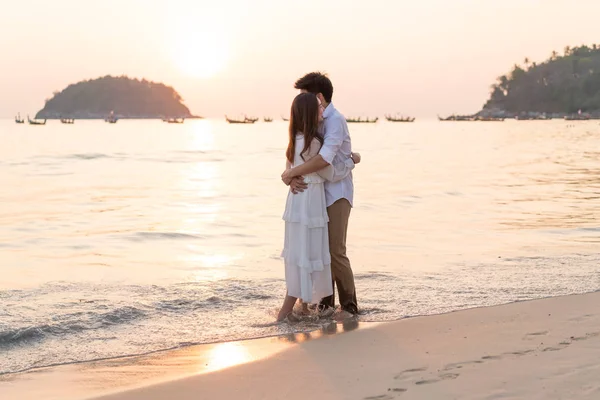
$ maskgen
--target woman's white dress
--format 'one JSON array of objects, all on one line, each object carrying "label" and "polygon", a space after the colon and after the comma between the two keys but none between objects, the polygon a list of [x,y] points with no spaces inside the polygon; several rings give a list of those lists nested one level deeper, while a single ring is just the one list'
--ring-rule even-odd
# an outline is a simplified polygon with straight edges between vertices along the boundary
[{"label": "woman's white dress", "polygon": [[[315,172],[304,176],[305,182],[309,185],[306,190],[297,194],[289,193],[287,199],[283,218],[285,222],[285,231],[284,248],[282,253],[285,263],[285,273],[288,295],[302,299],[305,303],[317,303],[324,297],[330,296],[333,292],[331,270],[331,261],[328,236],[328,217],[327,213],[324,186],[325,180]],[[305,160],[299,155],[304,147],[304,137],[300,133],[296,138],[296,148],[293,167],[300,165],[317,155],[321,144],[314,139],[309,151],[304,155]]]}]

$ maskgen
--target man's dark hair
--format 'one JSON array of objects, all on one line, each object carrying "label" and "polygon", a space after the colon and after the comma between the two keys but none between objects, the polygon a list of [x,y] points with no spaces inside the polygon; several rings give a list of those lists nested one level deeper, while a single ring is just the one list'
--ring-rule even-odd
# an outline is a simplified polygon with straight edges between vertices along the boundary
[{"label": "man's dark hair", "polygon": [[296,81],[294,87],[300,90],[305,90],[308,92],[315,94],[321,93],[327,103],[331,103],[333,92],[333,86],[331,81],[326,74],[319,72],[311,72]]}]

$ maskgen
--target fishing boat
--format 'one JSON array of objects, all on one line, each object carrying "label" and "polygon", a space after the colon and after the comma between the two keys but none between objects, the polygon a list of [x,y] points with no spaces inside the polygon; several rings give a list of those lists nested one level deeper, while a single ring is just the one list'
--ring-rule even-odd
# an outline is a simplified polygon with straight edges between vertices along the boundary
[{"label": "fishing boat", "polygon": [[15,117],[15,123],[20,124],[24,124],[25,120],[22,118],[21,117],[19,112],[18,116]]},{"label": "fishing boat", "polygon": [[114,124],[118,121],[118,118],[115,116],[113,111],[111,111],[109,115],[105,118],[105,122],[109,123]]},{"label": "fishing boat", "polygon": [[272,122],[273,120],[273,118],[269,117],[264,117],[263,120],[265,122]]},{"label": "fishing boat", "polygon": [[373,119],[369,119],[368,117],[364,119],[363,119],[360,117],[356,118],[346,118],[346,122],[349,123],[375,123],[377,122],[379,118],[377,117]]},{"label": "fishing boat", "polygon": [[250,118],[246,116],[244,117],[245,121],[247,121],[249,123],[254,123],[258,121],[259,119],[260,118],[254,117],[250,117]]},{"label": "fishing boat", "polygon": [[227,122],[231,124],[251,124],[255,123],[258,119],[249,119],[246,117],[243,119],[232,119],[227,117],[227,114],[225,117]]},{"label": "fishing boat", "polygon": [[458,121],[462,122],[467,121],[473,121],[476,119],[472,116],[460,115],[452,115],[448,117],[444,118],[438,115],[438,120],[441,121]]},{"label": "fishing boat", "polygon": [[589,120],[591,116],[587,113],[582,113],[582,110],[578,110],[578,113],[576,114],[565,115],[564,119],[570,121]]},{"label": "fishing boat", "polygon": [[289,120],[290,119],[282,116],[282,120],[288,122]]},{"label": "fishing boat", "polygon": [[502,122],[506,119],[503,117],[485,117],[479,116],[475,118],[475,121],[492,122]]},{"label": "fishing boat", "polygon": [[30,119],[28,115],[28,123],[31,125],[45,125],[46,123],[46,119],[42,120],[44,121],[34,120]]},{"label": "fishing boat", "polygon": [[540,114],[534,113],[536,114],[528,113],[522,113],[515,116],[515,120],[523,121],[538,120],[550,120],[553,118],[550,116],[545,114],[545,113]]},{"label": "fishing boat", "polygon": [[62,124],[74,124],[74,122],[75,120],[71,118],[61,118],[60,121]]},{"label": "fishing boat", "polygon": [[386,120],[390,122],[414,122],[416,118],[412,117],[404,117],[400,116],[400,117],[397,116],[385,115]]},{"label": "fishing boat", "polygon": [[169,118],[164,121],[170,124],[183,124],[185,120],[185,118]]},{"label": "fishing boat", "polygon": [[577,114],[573,115],[568,115],[564,117],[565,120],[570,121],[575,121],[588,120],[591,118],[587,115],[583,114]]}]

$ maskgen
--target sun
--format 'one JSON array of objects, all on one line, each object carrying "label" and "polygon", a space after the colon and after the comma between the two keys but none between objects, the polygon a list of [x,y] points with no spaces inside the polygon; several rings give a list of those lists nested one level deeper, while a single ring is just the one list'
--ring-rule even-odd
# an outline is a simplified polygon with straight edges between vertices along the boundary
[{"label": "sun", "polygon": [[226,44],[214,37],[203,39],[197,37],[196,40],[191,40],[184,46],[179,46],[179,51],[174,56],[176,65],[180,72],[188,76],[195,78],[210,78],[221,72],[226,65],[228,57],[227,53]]},{"label": "sun", "polygon": [[228,42],[226,34],[220,26],[214,22],[202,21],[205,23],[201,23],[197,20],[190,20],[180,19],[178,25],[174,30],[175,35],[173,39],[171,48],[172,52],[172,59],[179,72],[187,76],[195,78],[210,78],[216,75],[226,67],[229,57]]}]

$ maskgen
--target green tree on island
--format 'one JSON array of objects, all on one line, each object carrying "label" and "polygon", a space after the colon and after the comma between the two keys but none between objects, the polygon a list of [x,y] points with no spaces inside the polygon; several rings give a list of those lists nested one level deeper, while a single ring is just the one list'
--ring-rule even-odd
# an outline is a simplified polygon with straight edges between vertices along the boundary
[{"label": "green tree on island", "polygon": [[586,46],[574,47],[566,46],[562,57],[555,50],[549,59],[541,63],[530,63],[530,58],[525,58],[524,65],[529,68],[524,69],[515,63],[511,73],[498,77],[496,83],[492,85],[490,98],[484,106],[484,110],[493,110],[511,113],[529,112],[552,113],[568,113],[600,111],[600,48],[595,44],[591,47]]}]

